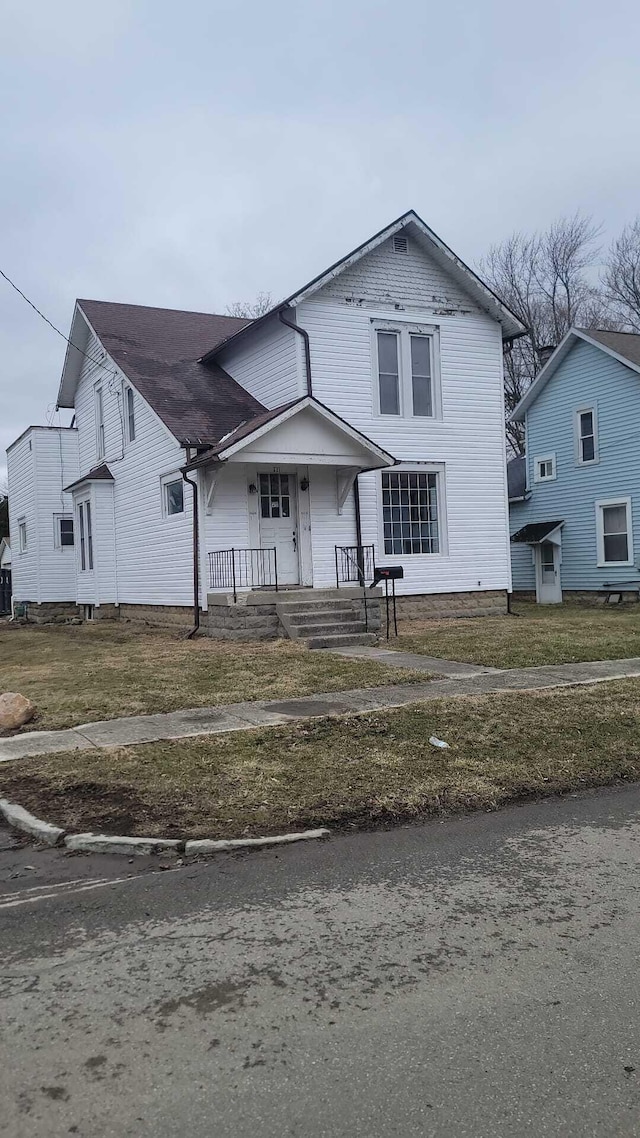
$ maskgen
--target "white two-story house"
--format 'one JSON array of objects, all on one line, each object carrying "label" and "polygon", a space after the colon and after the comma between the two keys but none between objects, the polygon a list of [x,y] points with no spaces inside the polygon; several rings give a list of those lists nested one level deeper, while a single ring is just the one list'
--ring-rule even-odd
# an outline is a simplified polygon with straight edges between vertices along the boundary
[{"label": "white two-story house", "polygon": [[[272,635],[310,622],[282,619],[284,603],[331,637],[330,613],[343,609],[355,633],[362,633],[360,609],[347,613],[349,598],[363,596],[380,568],[395,566],[404,574],[396,581],[400,614],[421,616],[504,611],[511,578],[503,417],[502,343],[523,333],[522,324],[412,210],[256,320],[84,300],[77,301],[57,404],[75,411],[74,430],[65,432],[65,447],[77,450],[75,478],[55,474],[67,530],[63,540],[52,518],[29,514],[28,494],[37,502],[46,491],[36,466],[25,480],[24,463],[32,428],[8,452],[15,598],[37,619],[51,603],[79,606],[79,615],[191,619],[222,635]],[[73,554],[64,553],[66,586],[47,597],[48,570],[35,588],[21,549],[21,524],[32,531],[40,560],[51,542],[73,541]]]}]

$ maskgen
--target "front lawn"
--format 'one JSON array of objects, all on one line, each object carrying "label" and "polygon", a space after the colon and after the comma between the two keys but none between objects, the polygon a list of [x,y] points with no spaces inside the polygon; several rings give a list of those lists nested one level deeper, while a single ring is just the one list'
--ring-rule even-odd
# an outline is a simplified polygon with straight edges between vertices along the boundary
[{"label": "front lawn", "polygon": [[[265,835],[317,826],[378,825],[401,819],[478,809],[491,810],[511,801],[640,778],[640,680],[626,680],[568,690],[503,694],[442,700],[383,713],[309,721],[290,726],[114,749],[68,753],[4,764],[0,769],[0,794],[65,828],[137,835],[216,838]],[[448,750],[435,749],[427,740],[432,733],[451,744]]]},{"label": "front lawn", "polygon": [[57,729],[96,720],[266,698],[285,698],[407,681],[425,682],[425,675],[313,651],[287,640],[234,644],[202,637],[189,642],[179,633],[132,629],[132,625],[96,624],[77,626],[11,627],[0,631],[0,691],[18,691],[33,700],[39,713],[28,729]]},{"label": "front lawn", "polygon": [[403,622],[400,627],[400,637],[389,640],[389,647],[454,660],[503,668],[511,668],[597,660],[640,657],[640,605],[635,603],[614,607],[591,607],[574,605],[544,606],[521,602],[514,604],[514,616],[491,618],[482,617],[453,620]]}]

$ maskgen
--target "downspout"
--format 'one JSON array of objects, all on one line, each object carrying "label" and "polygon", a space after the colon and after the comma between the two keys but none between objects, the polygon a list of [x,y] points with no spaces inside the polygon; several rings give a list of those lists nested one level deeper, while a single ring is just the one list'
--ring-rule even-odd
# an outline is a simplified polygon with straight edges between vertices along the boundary
[{"label": "downspout", "polygon": [[354,504],[356,535],[356,543],[358,547],[362,547],[362,537],[361,514],[358,475],[356,474],[353,486]]},{"label": "downspout", "polygon": [[284,310],[280,309],[278,314],[280,322],[302,336],[304,344],[307,395],[312,396],[312,378],[311,367],[310,344],[308,332],[293,321],[287,318],[284,314]]},{"label": "downspout", "polygon": [[187,635],[188,640],[194,637],[200,626],[200,600],[199,596],[200,588],[199,557],[199,509],[198,484],[187,476],[187,472],[183,469],[182,474],[183,480],[193,487],[193,515],[192,519],[193,531],[193,576],[194,598],[194,627]]}]

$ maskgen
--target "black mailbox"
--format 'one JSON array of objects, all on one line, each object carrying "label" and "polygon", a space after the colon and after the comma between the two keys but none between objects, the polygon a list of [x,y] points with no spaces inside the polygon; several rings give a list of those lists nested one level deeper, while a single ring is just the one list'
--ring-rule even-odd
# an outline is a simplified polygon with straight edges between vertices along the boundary
[{"label": "black mailbox", "polygon": [[384,581],[402,579],[404,575],[404,570],[402,566],[387,566],[381,567],[377,566],[375,569],[374,584]]}]

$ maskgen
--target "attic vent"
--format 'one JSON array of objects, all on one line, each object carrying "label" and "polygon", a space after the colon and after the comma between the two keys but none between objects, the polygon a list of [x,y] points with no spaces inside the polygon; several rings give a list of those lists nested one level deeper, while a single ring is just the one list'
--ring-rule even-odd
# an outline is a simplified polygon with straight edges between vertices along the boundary
[{"label": "attic vent", "polygon": [[408,240],[406,236],[400,236],[396,235],[393,239],[393,251],[397,254],[406,254],[408,251]]}]

